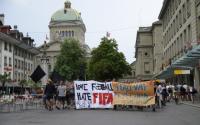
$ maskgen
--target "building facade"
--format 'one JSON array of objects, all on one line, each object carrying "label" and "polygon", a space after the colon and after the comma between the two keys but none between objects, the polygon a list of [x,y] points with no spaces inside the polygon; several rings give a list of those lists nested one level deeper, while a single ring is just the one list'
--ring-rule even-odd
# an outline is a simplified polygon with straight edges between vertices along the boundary
[{"label": "building facade", "polygon": [[[199,4],[199,0],[164,0],[163,5],[161,11],[159,15],[159,19],[161,20],[163,25],[162,27],[163,35],[162,33],[163,39],[163,45],[164,49],[163,54],[164,58],[163,59],[163,72],[157,77],[164,77],[170,81],[171,82],[177,84],[182,84],[186,83],[192,85],[193,85],[199,90],[200,90],[199,85],[200,81],[199,80],[200,75],[199,74],[199,59],[200,55],[199,48],[199,40],[200,36],[199,31],[199,24],[200,20],[199,19],[200,9]],[[190,70],[190,74],[175,75],[173,70]]]},{"label": "building facade", "polygon": [[85,43],[85,36],[86,28],[84,23],[81,17],[81,13],[71,7],[71,2],[67,0],[64,4],[64,8],[57,11],[52,15],[49,25],[50,34],[50,38],[49,42],[46,42],[37,49],[39,49],[41,53],[39,53],[36,57],[36,59],[37,65],[41,65],[41,66],[46,73],[46,76],[42,79],[42,83],[45,84],[47,79],[48,79],[49,74],[54,70],[55,62],[56,64],[56,59],[60,52],[61,47],[60,46],[63,41],[68,38],[73,38],[79,41],[82,46],[88,50],[89,50],[89,48]]},{"label": "building facade", "polygon": [[136,51],[135,55],[136,61],[136,78],[138,81],[143,80],[141,81],[151,80],[153,79],[155,75],[160,73],[162,69],[162,60],[163,56],[162,53],[163,49],[162,42],[162,34],[161,36],[162,30],[162,25],[161,21],[157,21],[153,23],[152,26],[148,27],[140,27],[137,33],[136,43],[135,48],[136,46]]},{"label": "building facade", "polygon": [[151,31],[152,27],[140,27],[137,33],[136,43],[135,48],[136,46],[136,51],[135,55],[136,61],[136,76],[137,80],[150,80],[152,78],[153,74],[153,48],[152,33]]},{"label": "building facade", "polygon": [[[1,21],[0,32],[0,74],[9,74],[12,83],[18,83],[22,80],[27,80],[30,78],[29,77],[34,70],[35,66],[35,58],[34,60],[35,55],[39,53],[39,51],[35,48],[33,43],[34,41],[32,38],[28,36],[24,37],[22,33],[17,30],[17,26],[14,26],[14,29],[10,29],[12,28],[8,25],[4,25],[4,21]],[[1,19],[4,20],[3,17],[5,16],[1,16]]]}]

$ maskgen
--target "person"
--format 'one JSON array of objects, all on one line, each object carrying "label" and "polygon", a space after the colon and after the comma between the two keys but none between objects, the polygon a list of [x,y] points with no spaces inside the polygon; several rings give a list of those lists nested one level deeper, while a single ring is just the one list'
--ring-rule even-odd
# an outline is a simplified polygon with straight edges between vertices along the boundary
[{"label": "person", "polygon": [[194,97],[197,92],[197,91],[194,87],[190,86],[189,88],[190,98],[192,102],[193,104],[194,102]]},{"label": "person", "polygon": [[53,100],[54,96],[56,93],[56,89],[53,83],[50,79],[48,79],[47,84],[45,88],[44,95],[46,95],[46,99],[47,103],[46,101],[47,107],[47,109],[51,111],[52,109],[53,111]]},{"label": "person", "polygon": [[65,100],[66,87],[63,81],[61,81],[60,84],[57,89],[58,93],[58,106],[55,107],[58,109],[62,108],[61,107],[62,104],[62,107],[64,110]]}]

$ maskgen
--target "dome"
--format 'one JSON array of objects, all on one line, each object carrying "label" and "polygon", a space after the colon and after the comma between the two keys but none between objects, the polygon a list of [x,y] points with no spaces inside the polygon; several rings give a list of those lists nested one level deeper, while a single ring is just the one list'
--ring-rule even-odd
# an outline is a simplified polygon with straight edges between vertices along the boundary
[{"label": "dome", "polygon": [[81,14],[77,11],[76,10],[71,8],[71,2],[67,0],[64,4],[64,9],[61,9],[57,11],[52,15],[51,20],[52,21],[72,21],[77,20],[82,21]]}]

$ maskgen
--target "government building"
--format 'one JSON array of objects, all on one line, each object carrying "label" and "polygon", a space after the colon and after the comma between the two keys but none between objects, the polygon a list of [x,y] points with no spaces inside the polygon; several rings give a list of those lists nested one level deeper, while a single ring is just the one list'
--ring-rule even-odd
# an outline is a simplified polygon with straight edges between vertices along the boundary
[{"label": "government building", "polygon": [[51,19],[49,24],[50,40],[47,42],[46,40],[45,43],[38,48],[40,51],[40,52],[36,57],[36,59],[37,65],[41,65],[41,66],[46,73],[46,75],[43,79],[42,82],[44,85],[49,75],[54,69],[55,63],[56,63],[56,59],[60,52],[61,47],[60,46],[63,41],[68,38],[73,38],[79,41],[82,47],[89,51],[89,47],[85,44],[85,36],[86,28],[84,23],[81,17],[81,13],[71,7],[71,2],[67,0],[64,4],[64,7],[61,9],[55,12],[51,17]]},{"label": "government building", "polygon": [[136,44],[136,51],[135,55],[136,61],[136,80],[143,80],[162,79],[169,83],[174,84],[185,84],[193,86],[200,92],[200,0],[163,0],[163,5],[161,9],[160,13],[158,17],[159,21],[155,26],[155,22],[151,27],[140,27],[137,33]]}]

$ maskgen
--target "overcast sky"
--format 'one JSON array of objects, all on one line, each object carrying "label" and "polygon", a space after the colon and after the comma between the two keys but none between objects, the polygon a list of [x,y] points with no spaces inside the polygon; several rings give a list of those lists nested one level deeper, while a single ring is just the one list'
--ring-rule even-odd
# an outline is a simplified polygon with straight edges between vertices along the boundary
[{"label": "overcast sky", "polygon": [[[130,63],[134,61],[136,34],[139,26],[150,26],[153,22],[157,20],[162,4],[163,0],[71,0],[73,8],[81,12],[82,17],[87,29],[86,34],[86,43],[92,48],[98,46],[102,37],[105,36],[106,32],[110,32],[112,38],[116,39],[119,46],[119,51],[124,53],[128,62]],[[64,0],[0,0],[0,13],[5,13],[5,24],[13,26],[14,25],[18,25],[18,29],[25,34],[28,33],[34,39],[37,46],[41,45],[46,38],[46,34],[49,35],[49,31],[48,26],[51,16],[55,11],[64,7]]]}]

